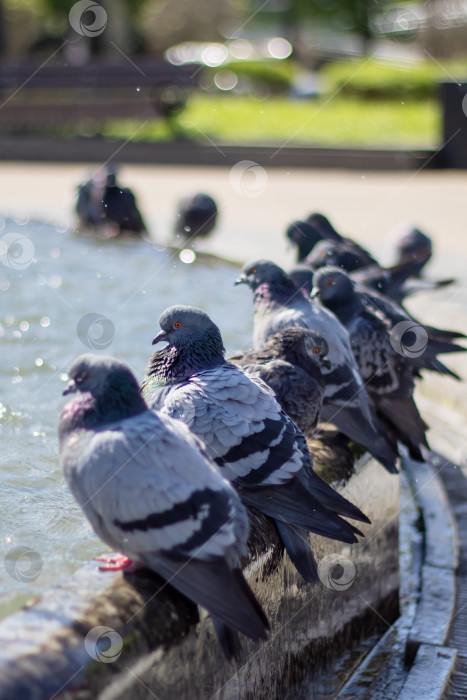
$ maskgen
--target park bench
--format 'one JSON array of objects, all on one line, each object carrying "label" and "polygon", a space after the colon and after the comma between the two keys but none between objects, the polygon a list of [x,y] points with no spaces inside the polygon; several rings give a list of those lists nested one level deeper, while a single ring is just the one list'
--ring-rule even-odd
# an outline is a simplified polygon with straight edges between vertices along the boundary
[{"label": "park bench", "polygon": [[184,92],[195,84],[197,67],[192,65],[174,66],[162,60],[145,60],[117,63],[94,62],[82,66],[70,65],[41,65],[25,63],[15,64],[0,63],[0,129],[17,130],[29,130],[35,127],[58,127],[69,124],[85,128],[109,119],[132,119],[145,120],[152,119],[161,114],[160,99],[162,92],[178,102],[183,102]]}]

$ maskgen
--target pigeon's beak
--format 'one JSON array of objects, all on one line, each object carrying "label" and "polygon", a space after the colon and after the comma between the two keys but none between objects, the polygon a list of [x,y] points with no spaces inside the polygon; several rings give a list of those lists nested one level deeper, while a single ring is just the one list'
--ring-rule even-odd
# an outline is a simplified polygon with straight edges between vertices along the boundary
[{"label": "pigeon's beak", "polygon": [[247,275],[243,273],[234,283],[234,286],[241,284],[248,284],[249,282]]},{"label": "pigeon's beak", "polygon": [[311,292],[310,295],[311,298],[315,298],[319,296],[319,288],[315,287],[314,287]]},{"label": "pigeon's beak", "polygon": [[329,370],[331,369],[331,364],[329,360],[324,358],[322,358],[321,361],[321,366],[322,366]]},{"label": "pigeon's beak", "polygon": [[163,330],[161,330],[154,338],[151,345],[155,345],[162,341],[168,342],[168,338],[167,333]]},{"label": "pigeon's beak", "polygon": [[63,391],[62,395],[64,396],[68,395],[72,393],[76,393],[77,389],[77,387],[76,383],[74,379],[70,379],[68,383],[67,388]]}]

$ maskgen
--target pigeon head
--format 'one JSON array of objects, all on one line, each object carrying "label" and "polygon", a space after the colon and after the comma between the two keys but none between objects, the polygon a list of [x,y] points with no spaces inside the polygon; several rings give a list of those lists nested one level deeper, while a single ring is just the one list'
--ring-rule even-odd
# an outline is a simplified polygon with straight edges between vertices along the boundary
[{"label": "pigeon head", "polygon": [[282,268],[270,261],[266,260],[259,260],[248,264],[243,267],[241,276],[236,280],[235,285],[242,284],[248,284],[254,292],[261,285],[268,285],[273,288],[290,287],[296,289],[292,281]]},{"label": "pigeon head", "polygon": [[106,173],[106,185],[110,187],[113,187],[117,185],[117,175],[118,173],[117,166],[114,164],[107,166]]},{"label": "pigeon head", "polygon": [[327,266],[336,266],[339,262],[339,257],[338,252],[334,243],[328,240],[321,240],[315,247],[311,253],[307,258],[307,263],[315,270]]},{"label": "pigeon head", "polygon": [[78,357],[72,365],[68,373],[69,379],[68,386],[62,395],[68,395],[74,393],[84,394],[91,397],[92,413],[101,417],[106,422],[110,422],[135,415],[147,409],[141,395],[137,381],[133,374],[125,364],[115,358],[91,354],[85,354]]},{"label": "pigeon head", "polygon": [[207,236],[215,227],[218,214],[218,209],[216,203],[213,198],[206,194],[202,193],[182,199],[178,205],[177,216],[175,224],[175,232],[185,237],[200,236]]},{"label": "pigeon head", "polygon": [[396,244],[397,251],[399,258],[398,263],[413,262],[427,262],[432,255],[433,249],[431,239],[417,228],[412,228],[397,237]]},{"label": "pigeon head", "polygon": [[220,331],[216,325],[205,312],[198,308],[189,306],[175,305],[165,310],[159,318],[160,331],[153,340],[153,344],[165,341],[187,356],[191,355],[193,360],[219,362],[223,362],[225,351]]},{"label": "pigeon head", "polygon": [[346,304],[353,299],[354,293],[354,283],[346,273],[339,268],[324,267],[314,273],[314,289],[311,296],[319,296],[322,301],[326,306],[333,307]]},{"label": "pigeon head", "polygon": [[341,239],[340,234],[336,231],[327,217],[322,214],[318,213],[313,213],[309,215],[306,221],[314,226],[321,234],[321,238],[328,238],[333,240],[337,240]]},{"label": "pigeon head", "polygon": [[327,358],[329,347],[325,338],[319,333],[308,328],[296,327],[288,327],[271,338],[271,340],[276,339],[280,342],[286,360],[302,365],[300,360],[306,358],[306,365],[311,360],[317,365],[330,369],[330,364]]},{"label": "pigeon head", "polygon": [[299,262],[305,259],[319,241],[323,239],[323,235],[321,233],[312,223],[298,220],[290,224],[286,231],[286,235],[293,245],[297,246],[297,261]]},{"label": "pigeon head", "polygon": [[308,265],[300,264],[302,265],[297,265],[287,272],[295,284],[302,292],[307,298],[310,294],[313,287],[313,272]]}]

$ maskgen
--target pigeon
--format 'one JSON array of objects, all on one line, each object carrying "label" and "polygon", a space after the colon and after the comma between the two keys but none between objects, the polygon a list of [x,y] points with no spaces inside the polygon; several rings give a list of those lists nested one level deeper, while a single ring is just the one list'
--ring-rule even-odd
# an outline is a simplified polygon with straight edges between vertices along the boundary
[{"label": "pigeon", "polygon": [[[392,300],[365,287],[357,284],[349,275],[353,285],[355,293],[359,295],[361,302],[365,307],[370,308],[385,319],[386,324],[390,326],[393,343],[402,344],[410,357],[413,370],[417,371],[425,369],[449,375],[458,380],[461,378],[447,367],[437,358],[437,354],[465,352],[465,348],[454,343],[455,339],[466,337],[462,332],[440,329],[419,322],[402,307]],[[412,342],[422,343],[421,352],[415,347],[410,350],[410,338],[406,333],[413,333]],[[347,275],[342,271],[341,280]]]},{"label": "pigeon", "polygon": [[281,268],[270,261],[259,260],[245,266],[236,284],[247,283],[254,293],[254,327],[253,344],[255,349],[261,349],[270,336],[290,326],[297,326],[309,328],[319,333],[326,339],[329,349],[327,358],[331,369],[321,368],[325,384],[323,405],[321,416],[324,421],[332,423],[347,436],[363,446],[391,472],[396,473],[397,448],[381,427],[373,414],[365,387],[350,345],[348,332],[334,314],[317,303],[307,300]]},{"label": "pigeon", "polygon": [[456,281],[452,278],[433,280],[420,278],[410,279],[417,276],[419,271],[419,263],[409,261],[387,268],[376,265],[361,268],[351,273],[350,277],[361,286],[368,288],[401,304],[406,297],[422,292],[431,291],[449,286]]},{"label": "pigeon", "polygon": [[237,631],[257,640],[266,638],[268,625],[266,617],[244,578],[241,569],[241,557],[245,555],[248,535],[248,516],[236,492],[203,453],[205,447],[182,423],[148,409],[141,395],[136,378],[122,362],[109,357],[87,354],[77,357],[69,372],[70,381],[64,394],[79,393],[63,409],[59,423],[60,460],[64,475],[72,493],[100,539],[112,548],[125,554],[113,568],[126,568],[130,561],[138,562],[156,572],[189,598],[210,612],[224,652],[228,658],[238,655],[239,645]]},{"label": "pigeon", "polygon": [[141,235],[147,231],[147,227],[139,210],[135,196],[130,188],[120,186],[117,180],[117,174],[115,170],[109,168],[107,173],[106,182],[103,194],[102,201],[104,209],[104,217],[105,221],[115,225],[120,233]]},{"label": "pigeon", "polygon": [[296,259],[298,263],[302,262],[313,249],[318,242],[323,240],[323,235],[311,222],[298,220],[291,223],[286,230],[286,236],[293,245],[296,246]]},{"label": "pigeon", "polygon": [[181,200],[178,205],[176,219],[174,229],[174,233],[181,236],[186,239],[192,239],[196,237],[205,237],[211,233],[216,226],[218,214],[218,209],[216,203],[213,198],[206,194],[198,193],[193,196],[187,197]]},{"label": "pigeon", "polygon": [[274,392],[276,397],[283,409],[306,436],[312,435],[317,425],[323,399],[324,383],[320,368],[330,366],[326,358],[328,350],[327,341],[319,334],[306,328],[290,327],[272,336],[260,350],[250,350],[236,353],[229,357],[228,361],[242,368],[251,376],[260,377]]},{"label": "pigeon", "polygon": [[305,297],[308,299],[313,289],[313,270],[305,263],[300,263],[291,268],[288,272],[289,276]]},{"label": "pigeon", "polygon": [[322,238],[344,246],[348,251],[352,252],[367,265],[370,265],[376,263],[376,261],[367,250],[357,243],[351,238],[340,235],[325,216],[319,213],[313,213],[307,218],[307,222],[313,225],[320,233]]},{"label": "pigeon", "polygon": [[421,446],[429,447],[426,437],[427,427],[420,415],[413,399],[415,369],[414,363],[417,359],[405,353],[401,340],[395,337],[391,320],[370,304],[366,303],[365,296],[357,290],[355,284],[343,270],[336,268],[323,268],[314,274],[315,288],[314,294],[320,298],[321,302],[336,313],[349,332],[353,351],[358,363],[368,391],[381,415],[395,428],[397,436],[409,449],[411,456],[418,460],[422,460]]},{"label": "pigeon", "polygon": [[97,175],[78,187],[78,196],[75,209],[78,216],[78,230],[87,229],[96,230],[103,227],[109,227],[113,231],[112,235],[125,234],[141,235],[147,231],[146,225],[138,208],[135,196],[131,190],[118,184],[116,169],[109,166],[104,180]]},{"label": "pigeon", "polygon": [[396,258],[395,263],[396,265],[408,262],[416,263],[418,266],[418,271],[417,275],[419,275],[422,269],[431,258],[433,253],[433,247],[431,238],[415,227],[405,227],[400,231],[396,232],[394,241]]},{"label": "pigeon", "polygon": [[369,523],[368,518],[356,507],[335,491],[313,471],[312,460],[303,435],[282,409],[265,383],[226,361],[220,330],[205,312],[194,307],[176,305],[165,310],[159,320],[161,330],[153,340],[153,345],[165,340],[169,345],[151,355],[142,384],[142,393],[150,406],[181,420],[206,444],[208,456],[218,465],[221,472],[237,489],[244,504],[257,509],[274,520],[283,543],[295,567],[305,580],[314,583],[319,580],[316,563],[310,548],[307,532],[349,543],[358,542],[356,535],[363,534],[340,515]]},{"label": "pigeon", "polygon": [[344,242],[321,240],[314,248],[304,261],[314,270],[318,269],[324,266],[338,266],[349,272],[370,266],[377,265],[377,261],[366,253],[362,254],[354,245],[350,245]]}]

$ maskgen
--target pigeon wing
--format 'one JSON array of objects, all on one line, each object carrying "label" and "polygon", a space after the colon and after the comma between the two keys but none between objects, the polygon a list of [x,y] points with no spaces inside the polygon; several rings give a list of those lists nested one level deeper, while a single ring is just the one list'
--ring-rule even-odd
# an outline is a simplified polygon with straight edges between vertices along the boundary
[{"label": "pigeon wing", "polygon": [[215,468],[195,449],[181,438],[185,429],[164,418],[162,423],[153,412],[149,412],[118,424],[111,429],[93,433],[79,452],[75,465],[64,464],[66,475],[73,493],[99,536],[111,546],[139,561],[144,554],[173,549],[201,559],[224,556],[236,563],[243,550],[236,542],[244,542],[248,532],[247,517],[234,491],[220,476]]},{"label": "pigeon wing", "polygon": [[251,377],[232,365],[226,364],[218,368],[200,373],[184,385],[172,390],[167,396],[164,411],[169,415],[182,420],[206,443],[209,456],[216,462],[224,476],[238,485],[255,487],[259,484],[280,484],[289,480],[302,467],[302,455],[295,442],[295,426],[276,401],[271,390],[259,378]]}]

